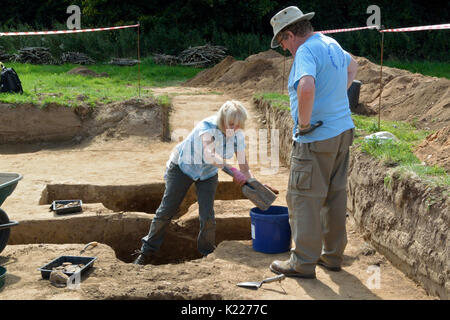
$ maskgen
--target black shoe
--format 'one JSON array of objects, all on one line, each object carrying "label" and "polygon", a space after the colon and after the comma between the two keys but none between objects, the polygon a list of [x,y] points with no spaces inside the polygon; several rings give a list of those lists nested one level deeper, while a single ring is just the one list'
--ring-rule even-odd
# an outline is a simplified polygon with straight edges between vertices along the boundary
[{"label": "black shoe", "polygon": [[133,262],[133,264],[138,265],[145,265],[146,259],[146,255],[141,250],[137,250],[131,255],[135,255],[138,254],[138,256]]},{"label": "black shoe", "polygon": [[341,267],[340,266],[336,267],[333,267],[326,264],[322,258],[319,258],[318,262],[317,260],[317,265],[323,266],[325,268],[330,271],[337,272],[341,271]]}]

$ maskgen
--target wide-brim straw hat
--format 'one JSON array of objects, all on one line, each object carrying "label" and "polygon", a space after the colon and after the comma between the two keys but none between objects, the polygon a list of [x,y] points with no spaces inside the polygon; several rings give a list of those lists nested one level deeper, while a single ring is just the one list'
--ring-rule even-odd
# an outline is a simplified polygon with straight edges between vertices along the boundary
[{"label": "wide-brim straw hat", "polygon": [[271,42],[271,48],[275,48],[279,46],[278,42],[276,40],[277,35],[281,30],[287,26],[292,24],[298,21],[305,20],[310,20],[314,16],[315,12],[311,12],[304,15],[299,8],[295,6],[291,6],[282,10],[272,17],[270,23],[273,28],[274,35]]}]

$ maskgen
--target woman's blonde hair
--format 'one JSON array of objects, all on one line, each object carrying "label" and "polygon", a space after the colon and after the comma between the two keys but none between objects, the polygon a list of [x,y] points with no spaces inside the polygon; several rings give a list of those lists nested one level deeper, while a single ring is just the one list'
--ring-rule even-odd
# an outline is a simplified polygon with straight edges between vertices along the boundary
[{"label": "woman's blonde hair", "polygon": [[234,100],[229,100],[224,103],[219,110],[217,114],[217,124],[219,128],[222,132],[226,132],[226,128],[232,121],[236,125],[241,129],[245,129],[245,122],[247,118],[247,111],[241,102]]}]

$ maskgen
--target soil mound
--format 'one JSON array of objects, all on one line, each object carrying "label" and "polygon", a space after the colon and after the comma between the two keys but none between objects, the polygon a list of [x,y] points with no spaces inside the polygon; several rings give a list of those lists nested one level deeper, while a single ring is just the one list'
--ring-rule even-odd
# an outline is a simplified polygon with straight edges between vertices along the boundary
[{"label": "soil mound", "polygon": [[77,67],[70,70],[66,73],[71,74],[78,75],[96,77],[109,77],[109,75],[105,72],[99,74],[85,67],[81,66],[82,67]]},{"label": "soil mound", "polygon": [[232,64],[236,62],[236,61],[232,56],[228,56],[213,67],[209,69],[204,70],[195,77],[187,81],[184,85],[187,86],[203,86],[208,84],[216,79],[220,78],[229,68]]},{"label": "soil mound", "polygon": [[242,90],[255,92],[274,91],[282,91],[282,83],[287,84],[287,79],[292,62],[292,58],[285,58],[280,54],[273,50],[270,50],[250,56],[244,60],[236,60],[230,56],[226,58],[214,67],[203,71],[184,85],[193,86],[207,86],[236,91],[238,92]]},{"label": "soil mound", "polygon": [[[383,84],[381,108],[381,117],[385,119],[407,121],[421,128],[439,129],[450,124],[450,80],[444,78],[430,77],[400,69],[387,67],[383,67]],[[233,91],[237,94],[241,91],[260,92],[272,92],[287,93],[287,81],[292,63],[292,57],[285,57],[273,50],[268,50],[248,57],[243,61],[234,60],[232,57],[228,57],[214,67],[203,71],[185,84],[192,86],[208,86]],[[362,57],[354,57],[360,63],[356,79],[362,82],[359,101],[361,110],[367,110],[366,114],[378,114],[380,87],[380,66]]]},{"label": "soil mound", "polygon": [[[414,124],[421,128],[439,129],[450,124],[450,80],[444,78],[430,77],[400,69],[387,67],[383,67],[383,84],[381,104],[381,117],[385,119],[406,121]],[[367,109],[370,109],[378,113],[379,105],[380,83],[379,85],[380,73],[380,66],[362,57],[356,57],[359,67],[356,78],[362,82],[360,94],[360,103],[364,104]]]},{"label": "soil mound", "polygon": [[428,165],[436,165],[446,169],[447,172],[450,172],[450,126],[447,126],[430,135],[416,148],[415,153],[418,158],[423,161]]}]

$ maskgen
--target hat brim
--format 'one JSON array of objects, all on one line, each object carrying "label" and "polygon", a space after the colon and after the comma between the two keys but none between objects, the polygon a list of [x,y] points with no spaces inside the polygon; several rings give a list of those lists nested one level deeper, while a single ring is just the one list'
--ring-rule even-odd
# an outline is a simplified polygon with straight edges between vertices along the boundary
[{"label": "hat brim", "polygon": [[287,26],[299,21],[304,20],[310,20],[315,14],[315,12],[310,12],[312,13],[305,14],[286,25],[281,28],[279,32],[276,33],[273,37],[271,43],[271,48],[275,48],[279,46],[278,41],[277,43],[276,38],[280,31],[283,29]]}]

